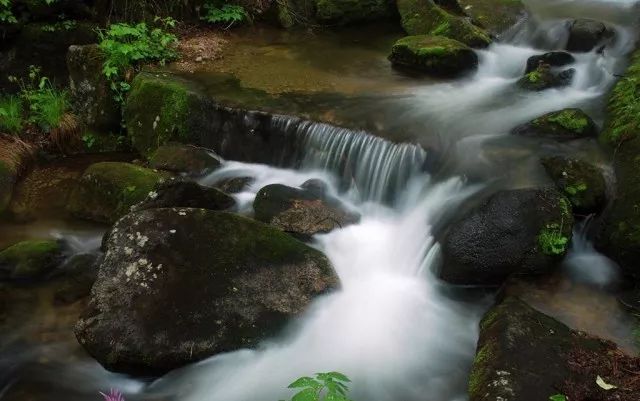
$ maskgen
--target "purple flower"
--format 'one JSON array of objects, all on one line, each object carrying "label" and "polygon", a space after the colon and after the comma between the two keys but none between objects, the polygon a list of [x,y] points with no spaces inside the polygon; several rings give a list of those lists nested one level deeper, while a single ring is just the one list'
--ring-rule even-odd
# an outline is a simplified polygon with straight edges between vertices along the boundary
[{"label": "purple flower", "polygon": [[111,389],[108,394],[102,393],[103,392],[100,393],[104,398],[105,401],[125,401],[125,400],[121,392],[117,390],[113,389]]}]

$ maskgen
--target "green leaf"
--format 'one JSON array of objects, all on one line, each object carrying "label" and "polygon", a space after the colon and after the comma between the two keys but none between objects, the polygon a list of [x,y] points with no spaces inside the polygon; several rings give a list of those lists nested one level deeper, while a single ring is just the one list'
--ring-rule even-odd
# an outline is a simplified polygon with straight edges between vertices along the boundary
[{"label": "green leaf", "polygon": [[549,399],[551,401],[569,401],[567,397],[565,395],[561,394],[555,394],[557,395],[550,396]]},{"label": "green leaf", "polygon": [[316,389],[322,387],[322,385],[314,379],[310,377],[301,377],[289,385],[288,388],[297,388],[310,387]]},{"label": "green leaf", "polygon": [[293,396],[292,401],[319,401],[318,393],[315,389],[311,388],[307,388],[299,392]]},{"label": "green leaf", "polygon": [[351,380],[345,375],[339,372],[338,372],[332,371],[334,372],[329,372],[328,374],[331,378],[344,382],[351,382]]}]

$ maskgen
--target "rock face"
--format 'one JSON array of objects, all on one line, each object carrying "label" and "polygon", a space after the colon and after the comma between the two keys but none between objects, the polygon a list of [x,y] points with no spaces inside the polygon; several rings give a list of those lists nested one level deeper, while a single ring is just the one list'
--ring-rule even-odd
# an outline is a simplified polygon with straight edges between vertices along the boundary
[{"label": "rock face", "polygon": [[587,162],[581,160],[563,157],[550,157],[542,159],[542,163],[545,169],[560,191],[568,198],[576,212],[583,214],[598,213],[602,208],[606,200],[606,184],[604,178],[600,169]]},{"label": "rock face", "polygon": [[130,211],[132,206],[144,200],[157,184],[164,179],[162,175],[152,170],[128,163],[112,162],[102,162],[91,165],[83,174],[80,180],[71,193],[67,207],[68,211],[77,217],[104,223],[113,222]]},{"label": "rock face", "polygon": [[62,245],[58,241],[52,240],[30,240],[15,244],[0,252],[0,280],[34,280],[42,278],[48,273],[52,271],[64,258]]},{"label": "rock face", "polygon": [[591,118],[581,110],[571,108],[548,113],[513,129],[512,134],[525,136],[545,138],[561,141],[592,137],[597,136],[597,127]]},{"label": "rock face", "polygon": [[235,201],[232,197],[217,189],[202,186],[194,182],[178,180],[167,180],[159,185],[151,191],[145,200],[133,207],[134,211],[156,208],[182,207],[191,208],[199,208],[213,210],[226,210],[235,207]]},{"label": "rock face", "polygon": [[[547,400],[555,394],[565,394],[568,400],[584,401],[591,400],[638,400],[635,385],[621,386],[625,382],[631,383],[632,376],[615,366],[637,366],[638,361],[624,355],[611,343],[574,331],[552,318],[536,310],[517,298],[509,297],[490,310],[480,323],[480,336],[469,382],[469,401],[505,400],[532,401]],[[620,384],[620,389],[605,391],[596,384],[596,376],[601,376],[608,383]]]},{"label": "rock face", "polygon": [[540,91],[552,88],[562,87],[570,85],[575,73],[575,69],[568,69],[557,73],[552,70],[549,64],[540,63],[535,70],[525,74],[516,84],[523,89],[531,91]]},{"label": "rock face", "polygon": [[114,98],[108,81],[102,71],[104,60],[104,55],[98,46],[94,44],[81,46],[71,45],[67,54],[67,66],[69,73],[70,87],[74,105],[74,112],[87,127],[93,129],[101,131],[118,130],[121,118],[120,109]]},{"label": "rock face", "polygon": [[276,331],[289,319],[303,311],[314,297],[336,287],[338,282],[327,259],[319,252],[273,228],[237,215],[200,209],[153,209],[130,214],[118,221],[106,241],[106,254],[93,289],[90,304],[76,325],[76,337],[88,352],[108,369],[134,374],[159,374],[215,354],[253,346]]},{"label": "rock face", "polygon": [[521,0],[460,0],[458,2],[466,14],[468,14],[473,20],[486,29],[493,35],[498,35],[514,25],[525,13],[525,7]]},{"label": "rock face", "polygon": [[337,200],[326,196],[322,191],[317,188],[300,189],[277,184],[273,184],[262,188],[257,194],[253,206],[256,219],[269,224],[283,231],[306,237],[319,233],[323,233],[355,223],[359,220],[359,216],[344,209]]},{"label": "rock face", "polygon": [[395,0],[401,17],[401,22],[405,32],[410,35],[420,35],[441,36],[453,39],[472,47],[482,48],[488,46],[491,42],[490,36],[481,28],[472,24],[468,18],[458,15],[438,5],[432,0]]},{"label": "rock face", "polygon": [[470,212],[450,228],[443,241],[443,266],[440,277],[449,283],[462,284],[495,285],[502,283],[510,274],[540,274],[550,271],[566,252],[574,223],[568,200],[554,189],[521,189],[497,192],[481,205]]},{"label": "rock face", "polygon": [[165,170],[177,173],[183,173],[192,176],[200,176],[221,166],[221,160],[210,150],[203,148],[189,145],[175,144],[161,146],[154,152],[149,161],[150,168]]},{"label": "rock face", "polygon": [[474,51],[465,45],[454,40],[443,37],[421,35],[416,36],[408,36],[397,41],[392,48],[392,52],[389,58],[393,65],[397,67],[406,68],[434,75],[443,76],[455,76],[467,72],[476,68],[478,63],[478,58]]},{"label": "rock face", "polygon": [[571,22],[569,39],[566,47],[568,51],[577,52],[589,52],[597,46],[603,44],[607,39],[611,39],[613,36],[613,32],[608,29],[606,25],[598,21],[587,19],[578,19]]},{"label": "rock face", "polygon": [[533,56],[528,59],[526,67],[525,74],[535,71],[541,63],[548,65],[552,67],[559,67],[567,65],[575,62],[575,58],[569,53],[560,51],[555,51]]}]

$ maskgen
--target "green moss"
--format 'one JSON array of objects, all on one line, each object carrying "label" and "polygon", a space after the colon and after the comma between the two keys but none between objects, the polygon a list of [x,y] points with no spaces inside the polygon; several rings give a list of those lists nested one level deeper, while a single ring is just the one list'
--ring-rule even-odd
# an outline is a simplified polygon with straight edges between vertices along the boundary
[{"label": "green moss", "polygon": [[[589,116],[581,110],[576,108],[570,108],[548,113],[536,118],[529,123],[532,128],[540,132],[540,136],[551,136],[568,139],[582,137],[590,137],[596,135],[596,128],[595,124]],[[540,84],[544,86],[546,78],[542,75]]]},{"label": "green moss", "polygon": [[586,191],[588,188],[587,184],[586,184],[582,182],[577,182],[576,184],[570,185],[565,186],[564,191],[569,195],[574,196],[579,194],[582,192]]},{"label": "green moss", "polygon": [[473,68],[477,65],[477,57],[473,51],[467,46],[455,40],[439,36],[419,35],[405,37],[397,41],[392,48],[391,54],[389,58],[394,65],[412,68],[432,74],[441,75],[455,75]]},{"label": "green moss", "polygon": [[582,133],[589,125],[589,121],[584,114],[580,111],[576,109],[565,109],[549,117],[548,122],[555,123],[568,130],[577,131],[575,132]]},{"label": "green moss", "polygon": [[562,231],[562,225],[551,223],[553,224],[548,224],[542,229],[537,238],[538,240],[538,244],[543,253],[550,256],[555,256],[565,254],[570,239],[564,235]]},{"label": "green moss", "polygon": [[537,71],[533,71],[525,75],[526,79],[530,82],[533,83],[537,83],[541,82],[542,78],[542,76],[540,72],[536,70]]},{"label": "green moss", "polygon": [[608,113],[604,129],[600,137],[603,142],[609,145],[614,146],[627,139],[637,136],[640,131],[640,95],[640,51],[636,51],[632,57],[630,66],[624,75],[617,83],[612,91],[608,101],[607,109]]},{"label": "green moss", "polygon": [[47,272],[55,267],[55,263],[59,258],[61,254],[61,246],[56,240],[31,240],[18,243],[0,252],[0,266],[10,267],[10,278],[15,279],[26,279],[35,278]]},{"label": "green moss", "polygon": [[482,346],[477,352],[474,360],[468,383],[468,392],[470,396],[470,399],[480,399],[485,392],[487,387],[490,383],[489,380],[493,371],[491,368],[492,361],[495,357],[497,347],[494,342],[489,341]]}]

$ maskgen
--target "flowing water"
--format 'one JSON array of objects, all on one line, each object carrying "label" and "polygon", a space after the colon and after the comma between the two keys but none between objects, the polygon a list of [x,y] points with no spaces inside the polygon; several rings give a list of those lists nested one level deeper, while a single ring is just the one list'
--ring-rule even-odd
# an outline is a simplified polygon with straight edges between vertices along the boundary
[{"label": "flowing water", "polygon": [[[478,52],[481,64],[475,74],[452,82],[417,81],[394,101],[394,118],[399,126],[409,121],[416,143],[425,143],[418,136],[439,138],[439,169],[430,166],[431,151],[411,143],[398,144],[362,132],[336,128],[330,125],[275,118],[275,124],[295,124],[296,168],[229,162],[201,182],[208,186],[225,177],[253,177],[253,182],[237,196],[241,212],[250,213],[252,200],[261,187],[275,182],[297,187],[312,177],[328,182],[331,193],[362,215],[361,223],[315,237],[313,244],[329,257],[342,283],[342,288],[315,301],[311,307],[276,338],[269,339],[256,349],[225,353],[166,375],[148,385],[103,372],[93,363],[79,361],[48,375],[50,382],[74,376],[86,379],[86,387],[104,389],[107,383],[127,391],[130,399],[197,401],[257,401],[289,398],[287,384],[300,376],[331,370],[341,371],[352,378],[352,397],[357,401],[466,401],[466,383],[478,335],[478,320],[491,302],[491,296],[471,290],[455,290],[438,281],[434,274],[440,259],[437,234],[477,193],[500,187],[516,187],[547,183],[537,160],[541,154],[580,154],[603,166],[608,163],[593,139],[561,144],[509,135],[510,129],[543,113],[567,107],[581,107],[602,123],[604,97],[623,69],[637,37],[637,0],[527,0],[530,17],[513,28],[487,49]],[[544,285],[529,293],[536,305],[572,325],[624,343],[628,323],[618,319],[612,331],[587,309],[572,310],[570,305],[593,305],[587,300],[601,300],[597,313],[605,314],[618,309],[607,290],[616,280],[616,265],[595,251],[583,231],[577,232],[559,279],[564,285]],[[580,16],[604,20],[616,33],[616,42],[602,52],[575,54],[575,78],[569,87],[527,93],[516,88],[516,81],[522,76],[528,57],[566,45],[568,19]],[[11,381],[0,384],[0,400],[10,389]],[[79,240],[79,253],[97,244]],[[7,365],[18,365],[15,355],[5,358]],[[555,302],[554,293],[565,301]],[[633,345],[623,344],[632,353]],[[86,395],[77,399],[93,399]]]}]

